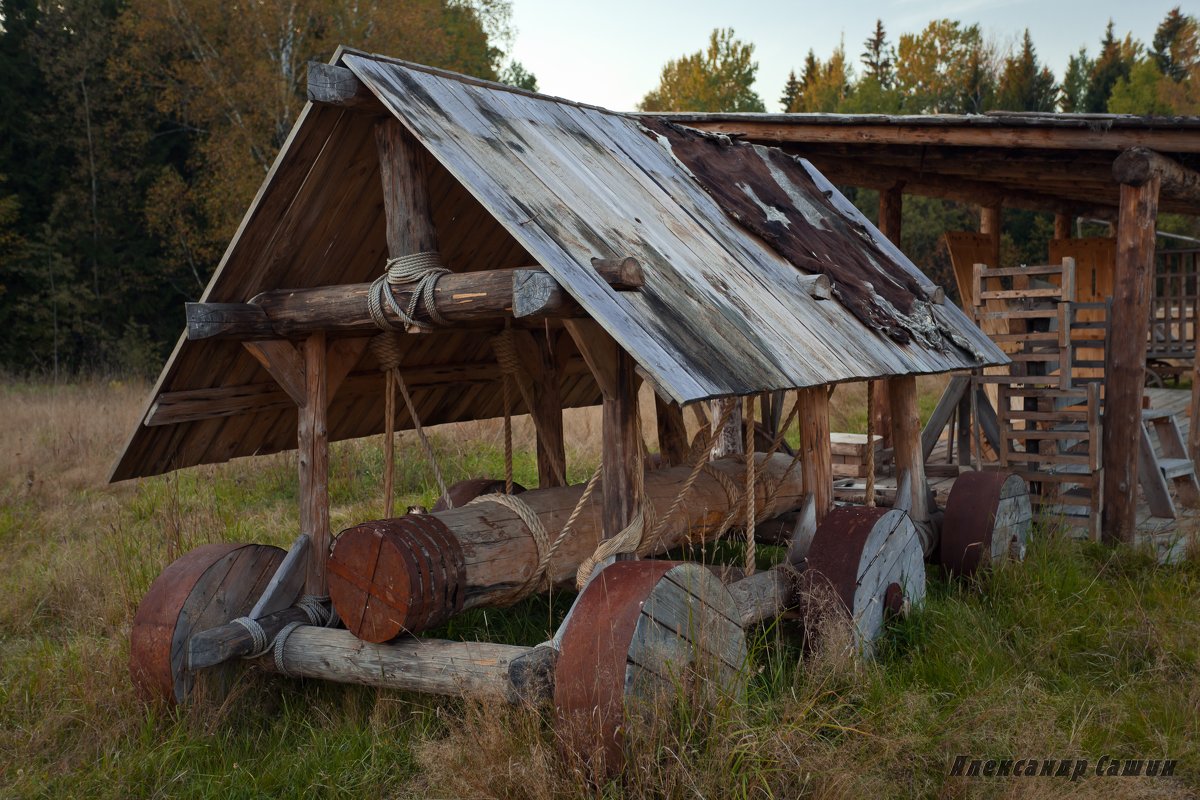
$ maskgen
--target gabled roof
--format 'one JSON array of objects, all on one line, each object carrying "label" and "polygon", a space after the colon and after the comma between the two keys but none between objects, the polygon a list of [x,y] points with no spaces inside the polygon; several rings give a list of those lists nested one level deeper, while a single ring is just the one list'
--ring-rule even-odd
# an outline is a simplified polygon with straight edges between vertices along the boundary
[{"label": "gabled roof", "polygon": [[[541,264],[634,359],[660,392],[679,402],[896,375],[942,372],[1004,362],[1005,357],[955,306],[926,303],[936,287],[809,164],[759,147],[722,141],[697,144],[681,130],[652,130],[628,116],[365,54],[340,50],[340,59],[431,154],[429,194],[443,262],[456,272]],[[370,281],[384,270],[386,244],[372,115],[311,103],[305,108],[203,296],[206,302],[246,302],[261,291]],[[154,390],[148,411],[113,473],[114,480],[295,447],[296,413],[262,368],[233,340],[180,341]],[[414,399],[425,425],[501,415],[488,330],[462,329],[407,337],[404,365],[433,376],[413,386]],[[329,433],[332,440],[368,435],[382,429],[382,380],[367,354],[330,405]],[[558,337],[561,391],[566,406],[595,404],[600,397],[568,337]],[[590,267],[593,257],[631,257],[642,264],[646,285],[638,292],[613,292]],[[720,167],[736,158],[762,167],[733,188],[721,192]],[[799,287],[801,277],[814,271],[830,276],[836,300],[818,300]],[[187,401],[197,410],[193,419],[156,425],[157,407]],[[444,365],[461,366],[452,382],[432,375]],[[402,412],[398,426],[412,425]]]}]

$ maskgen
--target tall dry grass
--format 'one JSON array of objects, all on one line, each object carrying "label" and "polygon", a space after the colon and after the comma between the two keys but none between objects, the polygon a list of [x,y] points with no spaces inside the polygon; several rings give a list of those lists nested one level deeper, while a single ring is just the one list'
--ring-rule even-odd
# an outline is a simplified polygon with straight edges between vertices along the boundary
[{"label": "tall dry grass", "polygon": [[[873,663],[856,661],[829,634],[819,650],[803,660],[789,622],[752,629],[748,699],[703,696],[650,715],[650,724],[631,732],[638,759],[614,781],[596,788],[558,751],[551,712],[247,674],[229,704],[172,710],[138,701],[127,676],[129,620],[149,584],[172,559],[200,543],[222,539],[288,544],[297,529],[295,456],[283,454],[109,486],[107,472],[143,407],[145,385],[101,381],[61,386],[8,382],[0,391],[0,794],[6,797],[658,797],[1057,797],[1190,797],[1200,790],[1200,558],[1163,568],[1141,553],[1077,546],[1043,534],[1025,562],[966,585],[931,577],[926,609],[890,631]],[[1002,781],[946,777],[947,763],[958,752],[1000,757],[1135,756],[1180,758],[1179,776],[1170,780]],[[350,442],[331,449],[331,487],[334,529],[380,514],[382,458],[378,442]],[[440,635],[533,644],[561,621],[571,597],[534,598],[508,610],[477,610],[455,619]],[[502,432],[496,421],[432,430],[449,479],[502,471]],[[398,503],[429,503],[437,489],[411,434],[404,435],[399,457]],[[587,410],[567,412],[572,479],[586,478],[599,455],[598,415]],[[835,395],[835,428],[862,430],[862,387],[840,387]],[[516,420],[517,479],[532,483],[536,475],[529,421]],[[652,411],[643,397],[644,430],[654,448]],[[926,409],[935,401],[937,382],[924,382]]]}]

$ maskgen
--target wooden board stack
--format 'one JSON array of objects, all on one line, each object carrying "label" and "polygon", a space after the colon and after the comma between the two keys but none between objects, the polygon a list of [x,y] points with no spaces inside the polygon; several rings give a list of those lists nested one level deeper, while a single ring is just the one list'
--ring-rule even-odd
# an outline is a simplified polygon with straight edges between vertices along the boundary
[{"label": "wooden board stack", "polygon": [[[835,478],[861,478],[867,476],[867,434],[834,432],[830,434],[833,463],[833,473]],[[877,464],[882,448],[882,436],[875,435],[873,441]]]}]

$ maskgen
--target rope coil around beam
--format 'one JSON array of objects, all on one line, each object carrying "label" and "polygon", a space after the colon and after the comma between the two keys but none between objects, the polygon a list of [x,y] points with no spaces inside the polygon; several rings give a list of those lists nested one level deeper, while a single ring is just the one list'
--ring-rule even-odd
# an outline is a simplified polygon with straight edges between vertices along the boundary
[{"label": "rope coil around beam", "polygon": [[262,625],[252,618],[245,616],[233,619],[231,622],[244,628],[251,637],[254,651],[243,658],[247,659],[254,659],[266,654],[270,649],[272,644]]},{"label": "rope coil around beam", "polygon": [[[368,292],[368,310],[372,319],[379,328],[385,331],[402,330],[409,326],[430,327],[429,323],[418,321],[416,317],[419,303],[423,300],[425,311],[433,322],[439,325],[449,324],[437,309],[434,292],[438,279],[451,271],[441,265],[439,252],[427,251],[388,259],[385,272],[373,282]],[[407,307],[402,307],[396,297],[396,291],[410,291]],[[392,322],[386,315],[384,309],[385,303],[399,319],[399,323]]]},{"label": "rope coil around beam", "polygon": [[274,645],[273,660],[277,670],[279,673],[290,677],[291,673],[286,668],[284,657],[284,649],[288,638],[297,628],[303,626],[302,622],[295,621],[288,624],[281,629],[275,640]]},{"label": "rope coil around beam", "polygon": [[601,470],[597,467],[563,527],[552,542],[536,511],[518,495],[508,494],[494,494],[482,495],[470,501],[467,505],[493,503],[509,509],[521,519],[534,541],[538,554],[538,564],[529,578],[513,590],[510,596],[512,602],[522,599],[530,588],[539,585],[548,590],[552,583],[549,574],[550,563],[557,550],[567,537],[588,503],[601,475]]}]

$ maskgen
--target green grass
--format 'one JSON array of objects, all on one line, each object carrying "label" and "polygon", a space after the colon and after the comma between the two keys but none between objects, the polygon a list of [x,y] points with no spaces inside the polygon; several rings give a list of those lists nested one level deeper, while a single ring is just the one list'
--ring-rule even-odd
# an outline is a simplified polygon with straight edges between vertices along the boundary
[{"label": "green grass", "polygon": [[[151,580],[174,558],[206,540],[266,541],[284,546],[295,536],[294,464],[286,455],[193,470],[110,488],[99,480],[137,411],[134,393],[111,387],[73,387],[51,395],[17,386],[0,394],[0,446],[14,454],[0,485],[0,543],[4,548],[0,612],[0,797],[542,797],[583,795],[588,788],[556,751],[550,713],[246,673],[229,701],[174,710],[141,703],[126,672],[130,619]],[[638,760],[601,796],[812,797],[1105,796],[1189,797],[1200,791],[1200,557],[1161,567],[1145,553],[1070,543],[1050,531],[1040,531],[1026,559],[967,584],[931,573],[925,607],[889,631],[874,662],[862,663],[823,651],[802,659],[793,628],[785,621],[749,631],[752,659],[746,702],[711,700],[660,716],[638,740]],[[978,757],[1167,757],[1178,759],[1177,777],[1168,780],[1088,779],[1070,786],[1061,779],[949,779],[946,767],[958,752]],[[554,630],[571,603],[570,592],[501,609],[472,610],[433,635],[534,645]],[[335,529],[379,514],[382,455],[374,442],[334,447],[331,486]],[[503,472],[502,451],[494,435],[467,442],[437,435],[448,479]],[[408,439],[398,458],[398,505],[431,503],[436,493],[432,472]],[[515,465],[518,482],[536,484],[533,456],[523,449]],[[572,459],[572,480],[585,480],[593,465],[585,454]],[[708,557],[739,559],[736,544],[709,549]]]}]

